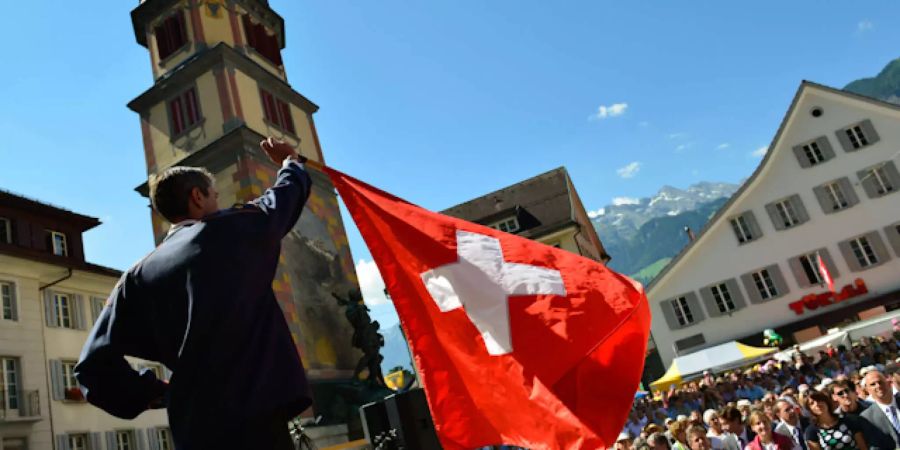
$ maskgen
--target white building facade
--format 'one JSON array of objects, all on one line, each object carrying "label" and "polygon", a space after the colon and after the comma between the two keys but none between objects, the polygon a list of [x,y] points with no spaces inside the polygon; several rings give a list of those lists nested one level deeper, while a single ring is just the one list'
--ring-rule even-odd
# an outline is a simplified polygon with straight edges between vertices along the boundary
[{"label": "white building facade", "polygon": [[[788,341],[806,341],[841,323],[879,314],[900,302],[900,195],[895,195],[900,188],[900,106],[803,81],[767,153],[755,172],[709,222],[703,231],[680,253],[647,289],[653,315],[652,335],[664,367],[676,356],[735,339],[751,344],[761,341],[763,329],[774,328]],[[825,272],[833,278],[835,292],[828,291]]]}]

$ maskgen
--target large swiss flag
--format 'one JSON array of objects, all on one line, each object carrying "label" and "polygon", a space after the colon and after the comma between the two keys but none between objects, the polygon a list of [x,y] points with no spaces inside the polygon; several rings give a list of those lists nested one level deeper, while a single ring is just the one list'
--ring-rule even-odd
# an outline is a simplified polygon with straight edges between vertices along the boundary
[{"label": "large swiss flag", "polygon": [[427,211],[333,169],[326,169],[368,246],[391,295],[417,364],[440,441],[446,450],[467,449],[502,443],[536,449],[596,449],[611,446],[624,423],[636,391],[644,361],[651,317],[641,286],[594,261],[575,254],[469,222]]}]

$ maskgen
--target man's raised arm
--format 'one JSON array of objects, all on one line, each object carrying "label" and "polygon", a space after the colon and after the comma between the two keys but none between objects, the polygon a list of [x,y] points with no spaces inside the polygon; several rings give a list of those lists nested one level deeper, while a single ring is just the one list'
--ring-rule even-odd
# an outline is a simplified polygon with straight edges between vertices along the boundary
[{"label": "man's raised arm", "polygon": [[298,154],[290,145],[270,138],[259,143],[261,148],[275,163],[282,163],[282,168],[278,171],[276,183],[261,196],[251,202],[266,214],[269,218],[269,227],[281,237],[285,236],[295,224],[311,192],[312,182],[310,177],[303,166],[307,159]]}]

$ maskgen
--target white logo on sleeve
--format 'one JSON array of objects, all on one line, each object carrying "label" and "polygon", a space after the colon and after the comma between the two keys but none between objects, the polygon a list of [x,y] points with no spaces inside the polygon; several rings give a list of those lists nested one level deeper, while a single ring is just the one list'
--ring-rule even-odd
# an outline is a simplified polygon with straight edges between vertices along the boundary
[{"label": "white logo on sleeve", "polygon": [[433,299],[443,313],[462,307],[482,336],[489,354],[500,355],[512,352],[508,305],[509,296],[536,295],[566,295],[565,286],[559,271],[541,267],[504,261],[499,239],[471,232],[456,230],[458,261],[422,273],[421,277]]}]

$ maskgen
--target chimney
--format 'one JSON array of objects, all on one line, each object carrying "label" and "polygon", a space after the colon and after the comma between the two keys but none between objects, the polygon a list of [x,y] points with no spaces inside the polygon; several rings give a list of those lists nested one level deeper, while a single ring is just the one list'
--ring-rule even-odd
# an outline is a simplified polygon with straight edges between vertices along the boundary
[{"label": "chimney", "polygon": [[695,236],[694,233],[689,226],[685,226],[684,228],[684,232],[686,233],[688,237],[690,242],[692,242],[695,240]]}]

